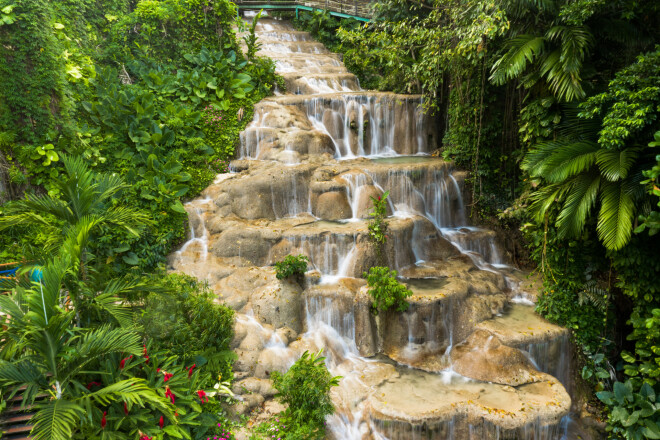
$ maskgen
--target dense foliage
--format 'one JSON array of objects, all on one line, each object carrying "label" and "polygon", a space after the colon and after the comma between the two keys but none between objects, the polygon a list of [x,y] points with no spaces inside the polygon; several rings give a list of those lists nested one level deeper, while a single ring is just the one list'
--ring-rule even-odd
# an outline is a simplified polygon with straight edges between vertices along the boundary
[{"label": "dense foliage", "polygon": [[[165,256],[185,238],[186,214],[184,203],[208,185],[218,172],[227,172],[242,129],[251,118],[253,104],[269,93],[276,80],[272,62],[255,56],[254,28],[236,21],[236,5],[226,0],[64,0],[0,0],[0,155],[0,230],[0,261],[17,261],[20,283],[8,295],[0,295],[4,331],[0,346],[0,395],[4,400],[20,393],[26,405],[33,405],[33,439],[135,438],[157,440],[168,438],[204,439],[217,434],[232,437],[221,402],[231,398],[232,359],[233,311],[217,303],[209,288],[188,277],[164,274]],[[247,31],[247,55],[240,51],[235,29]]]},{"label": "dense foliage", "polygon": [[[132,304],[149,293],[158,297],[157,305],[170,302],[177,289],[179,296],[189,296],[175,312],[190,320],[192,305],[203,315],[189,324],[186,330],[195,331],[195,338],[204,337],[204,329],[214,333],[203,341],[219,349],[226,348],[233,326],[231,311],[213,303],[208,292],[198,293],[199,287],[188,279],[173,276],[165,284],[149,278],[130,275],[118,277],[107,271],[99,270],[98,257],[91,249],[91,237],[96,228],[115,233],[139,222],[140,214],[127,209],[115,198],[121,180],[89,171],[81,160],[63,156],[67,174],[58,179],[55,185],[63,190],[61,198],[54,200],[49,195],[28,197],[26,201],[12,206],[12,215],[5,217],[9,224],[18,219],[31,219],[42,223],[45,230],[56,221],[65,233],[52,249],[45,249],[41,257],[42,267],[26,262],[20,271],[31,275],[35,282],[20,282],[10,293],[0,296],[0,312],[5,317],[3,338],[0,342],[0,393],[5,400],[21,392],[22,402],[34,409],[32,438],[49,440],[142,437],[161,439],[168,437],[200,439],[224,420],[219,405],[207,400],[220,392],[231,395],[226,383],[214,385],[212,362],[189,365],[189,358],[201,350],[179,355],[171,340],[164,341],[161,333],[150,338],[154,329],[136,326]],[[159,313],[152,302],[147,301],[143,315],[149,317]]]},{"label": "dense foliage", "polygon": [[144,334],[157,346],[178,357],[187,365],[205,366],[215,379],[226,381],[232,378],[231,364],[235,356],[229,347],[233,334],[234,313],[232,309],[214,302],[215,296],[209,287],[200,283],[194,278],[186,275],[171,274],[163,282],[164,288],[173,293],[166,296],[159,294],[153,294],[146,298],[144,309],[138,321],[144,330]]},{"label": "dense foliage", "polygon": [[[5,85],[0,92],[0,144],[4,199],[20,198],[21,194],[43,191],[56,199],[60,194],[53,181],[62,171],[60,157],[64,154],[81,156],[92,169],[119,175],[127,185],[121,193],[129,208],[142,209],[154,222],[141,238],[120,231],[115,235],[105,234],[92,244],[116,272],[140,271],[161,266],[168,251],[185,238],[186,213],[182,201],[199,193],[233,155],[240,131],[251,118],[252,104],[268,94],[275,81],[273,62],[255,57],[252,49],[246,59],[239,50],[234,28],[236,21],[235,5],[225,0],[109,1],[100,6],[92,0],[57,2],[22,0],[1,0],[0,9],[12,13],[0,28],[0,71]],[[3,259],[35,258],[30,249],[39,231],[24,231],[4,236]]]},{"label": "dense foliage", "polygon": [[372,204],[372,210],[369,214],[371,218],[368,225],[368,236],[370,240],[379,247],[386,243],[387,237],[387,224],[386,220],[387,216],[388,200],[389,193],[387,190],[382,196],[370,197]]}]

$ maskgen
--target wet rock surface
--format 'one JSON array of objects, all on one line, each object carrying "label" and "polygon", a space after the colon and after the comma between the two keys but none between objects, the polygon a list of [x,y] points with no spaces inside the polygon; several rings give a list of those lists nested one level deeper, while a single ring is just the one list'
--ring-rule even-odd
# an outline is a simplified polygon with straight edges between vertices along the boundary
[{"label": "wet rock surface", "polygon": [[[232,349],[237,352],[233,389],[239,400],[227,410],[258,423],[284,409],[275,399],[270,375],[274,371],[285,372],[305,350],[324,351],[328,368],[342,379],[331,395],[338,412],[327,421],[329,439],[494,439],[498,438],[561,439],[571,401],[563,384],[567,384],[567,331],[544,321],[532,312],[536,289],[514,268],[506,266],[493,232],[469,226],[464,213],[464,173],[455,171],[449,162],[425,154],[435,148],[437,134],[421,105],[421,97],[364,91],[339,60],[307,35],[278,20],[264,19],[256,29],[262,44],[260,55],[271,57],[288,85],[287,94],[267,98],[256,106],[254,119],[242,135],[240,159],[231,163],[233,173],[219,176],[200,198],[186,204],[190,223],[189,239],[168,261],[171,270],[185,272],[210,283],[220,301],[237,311]],[[400,279],[413,293],[406,312],[372,313],[369,289],[361,275],[381,260],[398,272]],[[382,196],[388,190],[388,240],[380,252],[367,236],[372,197]],[[277,279],[272,265],[290,254],[309,257],[308,271],[303,282]]]}]

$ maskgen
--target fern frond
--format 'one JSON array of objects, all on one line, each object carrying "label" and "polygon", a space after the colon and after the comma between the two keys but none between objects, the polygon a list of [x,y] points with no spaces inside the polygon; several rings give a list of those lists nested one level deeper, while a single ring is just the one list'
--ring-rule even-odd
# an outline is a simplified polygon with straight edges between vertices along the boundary
[{"label": "fern frond", "polygon": [[596,281],[592,279],[586,282],[583,286],[583,290],[578,291],[578,299],[579,305],[583,305],[588,304],[593,306],[603,313],[606,312],[609,301],[610,294],[609,290],[599,287]]}]

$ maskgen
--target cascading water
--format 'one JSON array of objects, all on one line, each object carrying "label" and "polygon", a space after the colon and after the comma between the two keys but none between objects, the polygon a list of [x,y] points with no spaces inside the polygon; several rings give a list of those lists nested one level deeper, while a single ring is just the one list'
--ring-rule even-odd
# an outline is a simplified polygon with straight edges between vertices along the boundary
[{"label": "cascading water", "polygon": [[[255,107],[254,119],[241,136],[240,159],[232,163],[233,172],[204,191],[204,198],[188,204],[192,238],[170,259],[171,267],[207,279],[222,300],[237,310],[236,375],[241,381],[265,381],[272,370],[285,371],[304,350],[323,351],[329,371],[344,378],[331,394],[338,412],[327,420],[329,437],[342,440],[393,439],[561,439],[570,400],[563,386],[569,383],[568,333],[538,318],[531,307],[521,304],[520,282],[505,265],[493,232],[467,225],[462,193],[462,179],[449,162],[428,155],[438,142],[433,122],[423,110],[421,97],[364,91],[335,55],[286,23],[265,19],[256,26],[262,45],[259,54],[273,59],[287,86],[287,93],[265,99]],[[369,241],[367,226],[372,199],[388,191],[388,240],[382,255],[391,267],[398,270],[413,293],[408,311],[370,313],[371,300],[361,274],[380,261]],[[276,279],[271,268],[263,267],[291,254],[305,254],[310,261],[304,286]],[[510,378],[492,363],[507,348],[520,355],[502,354],[503,359],[519,359]],[[478,331],[491,335],[487,345],[467,351],[464,347]],[[453,354],[459,348],[477,359],[464,364]],[[527,376],[523,383],[509,381]]]}]

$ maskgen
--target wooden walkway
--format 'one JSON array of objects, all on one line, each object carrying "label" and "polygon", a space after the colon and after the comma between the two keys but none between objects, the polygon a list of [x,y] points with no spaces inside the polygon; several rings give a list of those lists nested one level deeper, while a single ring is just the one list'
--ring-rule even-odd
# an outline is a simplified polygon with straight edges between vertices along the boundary
[{"label": "wooden walkway", "polygon": [[286,1],[270,0],[236,0],[235,2],[240,10],[295,10],[297,17],[300,10],[306,11],[327,10],[331,15],[343,18],[351,18],[362,21],[369,22],[372,14],[371,5],[371,0],[311,0],[307,1],[303,0]]}]

